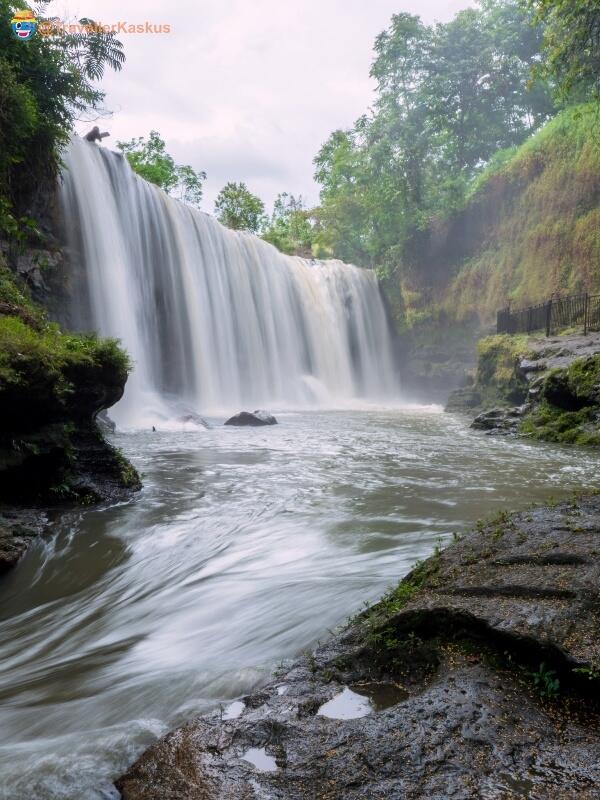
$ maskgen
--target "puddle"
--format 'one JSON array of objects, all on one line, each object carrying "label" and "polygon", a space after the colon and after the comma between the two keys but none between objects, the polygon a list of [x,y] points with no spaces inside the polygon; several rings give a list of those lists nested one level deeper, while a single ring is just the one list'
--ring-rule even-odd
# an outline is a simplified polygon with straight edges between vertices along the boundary
[{"label": "puddle", "polygon": [[328,718],[345,720],[361,718],[375,711],[380,711],[397,704],[408,697],[408,693],[399,686],[389,683],[374,683],[355,684],[351,687],[345,687],[343,691],[319,707],[317,714]]},{"label": "puddle", "polygon": [[499,790],[506,792],[510,792],[512,797],[527,800],[530,798],[530,794],[534,787],[534,782],[527,778],[518,778],[507,773],[501,773],[498,775],[499,783],[494,787],[494,791]]},{"label": "puddle", "polygon": [[289,687],[285,684],[284,684],[277,687],[277,692],[279,696],[284,695],[287,691]]},{"label": "puddle", "polygon": [[242,759],[247,761],[258,769],[262,771],[272,772],[277,770],[276,762],[274,757],[267,754],[265,748],[250,748],[243,754]]},{"label": "puddle", "polygon": [[347,687],[342,692],[329,701],[320,706],[316,714],[334,719],[354,719],[363,717],[371,713],[373,709],[369,698],[358,694]]},{"label": "puddle", "polygon": [[351,689],[358,694],[365,696],[370,700],[372,707],[376,711],[381,711],[393,706],[405,700],[409,697],[409,693],[404,689],[396,684],[387,682],[366,682],[351,685]]},{"label": "puddle", "polygon": [[245,708],[245,702],[238,700],[229,704],[224,710],[222,716],[222,720],[228,720],[237,719],[241,715]]}]

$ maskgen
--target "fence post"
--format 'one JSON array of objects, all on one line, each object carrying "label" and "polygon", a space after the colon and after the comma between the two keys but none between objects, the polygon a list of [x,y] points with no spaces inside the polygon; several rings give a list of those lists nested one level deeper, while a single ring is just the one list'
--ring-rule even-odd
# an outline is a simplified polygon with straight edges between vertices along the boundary
[{"label": "fence post", "polygon": [[589,296],[587,290],[584,299],[584,336],[586,336],[588,332],[588,318],[589,300]]},{"label": "fence post", "polygon": [[548,302],[546,309],[546,336],[549,337],[551,333],[551,325],[552,303],[552,298]]}]

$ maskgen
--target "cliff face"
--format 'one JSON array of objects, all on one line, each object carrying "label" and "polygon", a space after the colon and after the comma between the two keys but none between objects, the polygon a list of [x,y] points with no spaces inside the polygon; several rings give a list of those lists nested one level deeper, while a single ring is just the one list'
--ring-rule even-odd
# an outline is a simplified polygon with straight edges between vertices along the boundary
[{"label": "cliff face", "polygon": [[37,332],[15,317],[2,317],[0,321],[0,339],[2,346],[0,357],[0,500],[7,502],[43,502],[65,499],[97,500],[115,496],[138,485],[139,481],[134,471],[116,450],[104,441],[96,426],[95,417],[98,412],[113,405],[122,396],[127,375],[125,363],[113,346],[89,337],[81,338],[62,334],[55,328]]},{"label": "cliff face", "polygon": [[493,323],[497,309],[504,307],[509,299],[517,306],[538,302],[555,292],[568,293],[583,291],[600,292],[600,133],[597,126],[597,114],[584,107],[563,113],[518,149],[501,154],[481,177],[464,209],[446,219],[434,221],[426,230],[415,235],[407,253],[403,289],[409,317],[433,319],[440,314],[452,321],[462,322],[476,317],[484,324]]},{"label": "cliff face", "polygon": [[105,441],[96,423],[97,415],[121,399],[130,368],[129,359],[115,340],[102,340],[93,334],[66,333],[49,318],[69,322],[71,268],[66,265],[71,260],[60,245],[60,227],[54,187],[41,187],[28,213],[38,226],[15,241],[0,241],[0,572],[14,565],[32,540],[44,530],[47,523],[45,508],[123,498],[141,487],[138,473],[116,448]]}]

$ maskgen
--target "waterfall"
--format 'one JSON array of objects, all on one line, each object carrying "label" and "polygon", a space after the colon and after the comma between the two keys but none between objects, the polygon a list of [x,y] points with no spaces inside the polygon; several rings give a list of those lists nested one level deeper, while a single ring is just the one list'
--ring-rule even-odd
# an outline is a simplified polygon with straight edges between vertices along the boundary
[{"label": "waterfall", "polygon": [[284,255],[254,235],[228,230],[209,215],[181,203],[135,175],[122,155],[74,137],[65,153],[60,192],[62,209],[71,245],[84,264],[86,295],[77,301],[90,312],[81,326],[121,340],[136,364],[122,401],[110,412],[121,425],[145,425],[150,418],[172,417],[185,408],[198,412],[215,413],[262,407],[272,408],[346,404],[359,399],[383,400],[395,397],[398,389],[388,322],[374,274],[336,260],[318,261]]}]

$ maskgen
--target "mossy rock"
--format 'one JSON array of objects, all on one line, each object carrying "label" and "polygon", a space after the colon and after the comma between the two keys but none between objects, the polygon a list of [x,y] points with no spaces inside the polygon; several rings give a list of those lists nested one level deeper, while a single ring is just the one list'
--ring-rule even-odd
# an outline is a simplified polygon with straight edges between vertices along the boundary
[{"label": "mossy rock", "polygon": [[544,379],[539,392],[540,400],[519,426],[519,432],[532,438],[559,443],[600,446],[600,354],[576,360],[566,368],[552,370]]},{"label": "mossy rock", "polygon": [[566,369],[555,369],[546,377],[542,390],[542,396],[549,404],[566,411],[578,411],[587,407],[598,405],[600,401],[600,354],[576,360]]},{"label": "mossy rock", "polygon": [[33,304],[10,271],[0,267],[0,499],[13,502],[44,502],[62,499],[111,497],[140,485],[138,473],[121,454],[105,442],[96,427],[95,418],[98,412],[115,404],[122,396],[131,365],[128,357],[116,340],[100,338],[93,334],[63,333],[57,325],[48,322],[43,311]]}]

